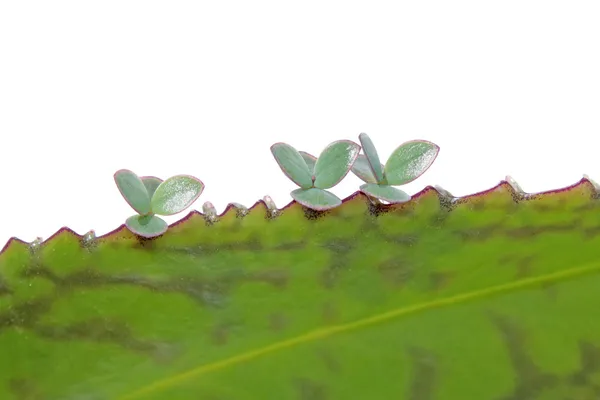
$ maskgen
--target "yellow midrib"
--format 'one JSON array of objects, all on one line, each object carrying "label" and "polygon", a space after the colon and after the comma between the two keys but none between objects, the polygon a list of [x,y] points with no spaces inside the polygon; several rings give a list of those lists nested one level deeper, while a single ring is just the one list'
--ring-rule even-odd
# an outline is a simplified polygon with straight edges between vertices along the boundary
[{"label": "yellow midrib", "polygon": [[352,331],[405,315],[458,303],[462,303],[477,299],[502,293],[553,282],[571,279],[600,270],[600,263],[594,263],[580,267],[568,269],[561,271],[536,277],[521,280],[436,300],[399,308],[367,318],[344,324],[332,326],[311,331],[305,334],[281,341],[268,346],[246,352],[239,355],[198,367],[170,377],[157,381],[121,397],[122,400],[139,398],[146,394],[171,387],[188,379],[248,361],[273,352],[320,339],[340,333]]}]

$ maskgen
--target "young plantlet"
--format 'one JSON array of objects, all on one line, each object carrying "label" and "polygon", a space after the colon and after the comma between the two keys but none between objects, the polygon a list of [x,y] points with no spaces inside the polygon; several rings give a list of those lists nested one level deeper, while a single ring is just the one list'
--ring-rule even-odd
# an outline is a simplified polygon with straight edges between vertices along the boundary
[{"label": "young plantlet", "polygon": [[309,208],[320,211],[330,209],[339,206],[342,202],[337,196],[326,190],[336,185],[346,176],[357,157],[360,151],[360,144],[347,140],[341,140],[330,143],[317,158],[305,152],[300,153],[290,145],[283,143],[276,143],[271,146],[271,152],[285,175],[300,187],[290,193],[293,199],[300,204]]},{"label": "young plantlet", "polygon": [[120,192],[127,202],[140,215],[134,215],[128,218],[125,223],[128,229],[139,236],[149,238],[158,236],[167,231],[168,223],[154,214],[166,216],[178,213],[189,207],[200,195],[204,188],[204,184],[197,178],[187,175],[180,175],[174,176],[164,181],[159,178],[151,176],[139,177],[130,170],[123,169],[114,173],[114,180]]},{"label": "young plantlet", "polygon": [[402,203],[410,200],[411,196],[391,185],[403,185],[413,181],[420,176],[432,165],[440,150],[439,146],[431,142],[423,140],[416,140],[405,142],[393,151],[385,166],[381,163],[373,142],[366,133],[361,133],[359,137],[364,153],[358,156],[352,167],[352,172],[366,183],[360,186],[360,191],[369,196],[393,203]]}]

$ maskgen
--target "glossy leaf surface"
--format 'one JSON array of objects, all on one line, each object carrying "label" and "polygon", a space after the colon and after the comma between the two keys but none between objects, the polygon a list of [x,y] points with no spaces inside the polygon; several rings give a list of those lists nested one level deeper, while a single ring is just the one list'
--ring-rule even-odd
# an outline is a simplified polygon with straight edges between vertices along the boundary
[{"label": "glossy leaf surface", "polygon": [[309,170],[309,168],[300,153],[293,147],[285,143],[276,143],[271,146],[271,151],[275,159],[286,176],[299,186],[302,188],[309,188],[313,186],[312,174]]},{"label": "glossy leaf surface", "polygon": [[144,184],[140,178],[133,172],[129,170],[124,169],[117,171],[114,175],[114,180],[119,190],[124,198],[135,211],[141,214],[146,214],[150,212],[150,197]]},{"label": "glossy leaf surface", "polygon": [[341,205],[341,199],[340,199],[332,193],[322,189],[316,188],[312,188],[308,189],[298,189],[291,192],[291,197],[296,201],[301,204],[314,210],[318,210],[320,211],[330,209]]},{"label": "glossy leaf surface", "polygon": [[386,163],[384,170],[387,183],[391,185],[401,185],[406,184],[414,180],[423,174],[432,164],[435,160],[439,152],[439,147],[433,143],[421,140],[415,140],[404,143],[395,149]]},{"label": "glossy leaf surface", "polygon": [[356,176],[367,183],[378,183],[378,182],[374,175],[371,167],[365,155],[363,154],[359,154],[352,167],[351,170]]},{"label": "glossy leaf surface", "polygon": [[358,136],[361,143],[362,149],[366,157],[369,166],[377,182],[383,181],[383,169],[378,154],[374,145],[372,141],[366,133],[362,133]]},{"label": "glossy leaf surface", "polygon": [[358,144],[348,140],[340,140],[331,143],[324,149],[317,159],[314,169],[315,180],[314,185],[316,188],[325,189],[331,188],[341,181],[346,175],[359,154],[360,148]]},{"label": "glossy leaf surface", "polygon": [[151,199],[156,189],[163,181],[163,180],[157,177],[151,176],[143,176],[145,177],[141,177],[141,179],[145,187]]},{"label": "glossy leaf surface", "polygon": [[168,225],[165,221],[158,217],[154,215],[136,215],[129,217],[126,221],[126,226],[134,233],[143,237],[149,238],[158,236],[166,232]]},{"label": "glossy leaf surface", "polygon": [[403,203],[408,201],[412,198],[407,193],[392,186],[386,185],[372,184],[368,183],[360,186],[360,190],[366,194],[391,203]]},{"label": "glossy leaf surface", "polygon": [[204,184],[198,179],[192,176],[186,175],[177,175],[166,180],[158,186],[151,200],[151,209],[153,213],[161,215],[170,215],[178,213],[189,207],[200,195],[204,188]]},{"label": "glossy leaf surface", "polygon": [[415,195],[409,203],[373,208],[362,193],[323,215],[313,215],[294,202],[272,220],[262,202],[252,207],[242,219],[233,208],[211,226],[196,212],[155,239],[143,242],[123,228],[86,247],[72,231],[61,231],[32,254],[27,244],[14,240],[0,256],[0,399],[38,399],[251,400],[262,399],[553,400],[596,399],[600,372],[600,320],[597,313],[600,295],[600,200],[588,180],[568,189],[529,197],[519,196],[507,183],[478,195],[451,201],[431,189]]}]

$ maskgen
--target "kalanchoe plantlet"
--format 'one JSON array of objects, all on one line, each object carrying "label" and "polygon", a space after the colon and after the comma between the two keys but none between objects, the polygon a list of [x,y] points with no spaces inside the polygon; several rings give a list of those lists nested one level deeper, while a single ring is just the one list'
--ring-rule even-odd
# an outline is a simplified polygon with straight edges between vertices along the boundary
[{"label": "kalanchoe plantlet", "polygon": [[154,214],[166,216],[178,213],[189,207],[200,195],[204,188],[204,184],[198,179],[189,175],[180,175],[174,176],[164,181],[159,178],[150,176],[139,177],[130,170],[123,169],[114,173],[114,180],[120,192],[128,203],[140,215],[133,215],[126,220],[126,227],[136,234],[148,238],[158,236],[167,231],[168,223]]},{"label": "kalanchoe plantlet", "polygon": [[360,144],[347,140],[341,140],[330,143],[317,158],[303,151],[302,154],[293,147],[284,143],[276,143],[271,146],[271,152],[282,170],[291,180],[301,187],[291,192],[292,198],[301,205],[316,210],[326,210],[339,206],[342,202],[337,196],[326,190],[336,185],[346,176],[357,157],[360,151]]},{"label": "kalanchoe plantlet", "polygon": [[416,140],[405,142],[394,150],[385,165],[381,164],[379,157],[372,141],[366,133],[361,133],[359,137],[364,153],[358,156],[352,167],[352,172],[366,183],[360,186],[360,191],[369,196],[393,203],[402,203],[410,200],[411,196],[403,191],[393,187],[393,185],[403,185],[413,181],[420,176],[432,165],[440,150],[439,146],[431,142],[423,140]]}]

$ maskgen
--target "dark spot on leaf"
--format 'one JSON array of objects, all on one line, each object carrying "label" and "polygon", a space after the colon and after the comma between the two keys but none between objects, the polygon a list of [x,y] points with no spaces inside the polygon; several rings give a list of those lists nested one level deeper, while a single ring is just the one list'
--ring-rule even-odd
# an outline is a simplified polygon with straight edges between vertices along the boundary
[{"label": "dark spot on leaf", "polygon": [[0,332],[4,328],[12,327],[29,328],[33,328],[37,319],[42,315],[50,311],[54,298],[47,296],[41,298],[33,300],[29,300],[10,308],[4,312],[0,314]]},{"label": "dark spot on leaf", "polygon": [[451,282],[455,275],[455,273],[448,271],[434,271],[429,274],[429,278],[431,286],[431,290],[438,291],[436,290],[441,290],[447,287]]},{"label": "dark spot on leaf", "polygon": [[329,264],[321,275],[321,281],[323,286],[328,289],[332,289],[336,285],[338,278],[342,271],[348,268],[349,262],[347,257],[349,254],[355,247],[354,243],[345,239],[336,239],[325,242],[322,246],[332,252]]},{"label": "dark spot on leaf", "polygon": [[472,210],[477,211],[484,211],[487,205],[483,200],[477,200],[479,201],[474,201],[470,203],[471,207]]},{"label": "dark spot on leaf", "polygon": [[415,245],[418,241],[418,237],[414,235],[404,234],[406,235],[399,234],[389,235],[385,234],[380,235],[386,243],[391,243],[395,244],[409,247]]},{"label": "dark spot on leaf", "polygon": [[378,202],[369,201],[368,199],[368,214],[374,217],[379,217],[380,215],[388,213],[393,210],[391,205],[385,204],[382,203],[377,201]]},{"label": "dark spot on leaf", "polygon": [[319,358],[321,359],[328,370],[333,373],[339,373],[341,370],[341,365],[335,358],[332,354],[330,350],[325,348],[322,348],[317,351]]},{"label": "dark spot on leaf", "polygon": [[553,224],[542,226],[537,227],[533,226],[526,226],[518,228],[506,230],[506,234],[515,239],[521,239],[531,237],[542,234],[549,233],[563,233],[572,231],[578,228],[579,224],[571,222],[572,223],[560,224]]},{"label": "dark spot on leaf", "polygon": [[532,359],[528,353],[529,343],[529,339],[524,331],[515,324],[505,317],[494,314],[490,318],[498,330],[508,351],[509,357],[515,373],[515,379],[516,383],[513,392],[506,396],[501,397],[499,400],[514,400],[535,399],[538,394],[545,388],[549,388],[558,383],[557,378],[541,371]]},{"label": "dark spot on leaf", "polygon": [[563,210],[564,210],[565,206],[564,199],[560,199],[564,201],[561,202],[560,200],[555,204],[539,203],[541,202],[532,201],[531,206],[534,210],[541,213],[550,212],[559,212]]},{"label": "dark spot on leaf", "polygon": [[437,376],[437,368],[438,364],[435,355],[426,349],[414,347],[410,347],[407,351],[410,359],[411,367],[411,378],[407,400],[434,400]]},{"label": "dark spot on leaf", "polygon": [[527,194],[515,191],[512,187],[509,188],[510,192],[511,198],[513,202],[518,204],[520,202],[524,201],[528,199],[528,195]]},{"label": "dark spot on leaf", "polygon": [[306,241],[302,240],[303,241],[285,243],[275,246],[275,249],[280,250],[288,251],[291,250],[297,250],[305,248],[307,244]]},{"label": "dark spot on leaf", "polygon": [[289,279],[289,274],[288,270],[282,269],[266,269],[268,270],[259,271],[248,275],[246,279],[248,281],[256,281],[268,283],[278,288],[282,289],[286,287]]},{"label": "dark spot on leaf", "polygon": [[465,202],[464,200],[457,198],[452,198],[444,195],[438,192],[438,194],[440,205],[440,209],[446,212],[450,212],[454,210],[457,206],[459,204]]},{"label": "dark spot on leaf", "polygon": [[430,218],[429,224],[433,227],[438,228],[442,228],[450,215],[450,213],[446,210],[443,209],[438,212],[432,215]]},{"label": "dark spot on leaf", "polygon": [[556,301],[558,297],[558,289],[556,285],[556,284],[549,283],[545,283],[540,286],[547,298],[552,301]]},{"label": "dark spot on leaf", "polygon": [[227,323],[219,323],[213,327],[211,335],[212,342],[216,345],[221,346],[226,344],[228,340],[229,330],[231,325]]},{"label": "dark spot on leaf", "polygon": [[8,295],[12,294],[12,291],[0,276],[0,296]]},{"label": "dark spot on leaf", "polygon": [[402,259],[394,258],[378,264],[377,268],[386,282],[398,287],[404,286],[409,281],[413,278],[415,272],[412,264]]},{"label": "dark spot on leaf", "polygon": [[568,382],[573,385],[580,386],[591,384],[592,373],[596,371],[600,370],[600,352],[598,348],[591,343],[584,341],[579,341],[579,347],[580,361],[581,365],[580,369],[568,377]]},{"label": "dark spot on leaf", "polygon": [[535,258],[531,256],[527,256],[518,260],[516,263],[517,272],[516,273],[516,278],[519,279],[527,278],[527,277],[531,276],[532,272],[532,265],[535,260]]},{"label": "dark spot on leaf", "polygon": [[334,239],[326,242],[321,246],[337,254],[346,254],[353,250],[355,247],[354,243],[348,240],[344,239]]},{"label": "dark spot on leaf", "polygon": [[584,212],[598,210],[600,207],[600,201],[596,201],[600,198],[600,193],[599,193],[592,196],[593,201],[587,202],[584,204],[578,206],[573,209],[576,212]]},{"label": "dark spot on leaf", "polygon": [[502,223],[498,223],[485,226],[463,230],[455,230],[454,233],[461,237],[462,241],[484,241],[489,239],[500,231],[502,227]]},{"label": "dark spot on leaf", "polygon": [[323,305],[322,310],[322,317],[325,324],[326,325],[330,325],[335,324],[338,319],[339,312],[338,311],[336,306],[330,302],[327,302]]},{"label": "dark spot on leaf", "polygon": [[324,400],[328,399],[326,388],[323,384],[318,383],[310,379],[304,378],[297,378],[294,382],[298,392],[299,400]]},{"label": "dark spot on leaf", "polygon": [[136,235],[134,235],[136,239],[138,248],[150,250],[155,248],[155,244],[157,240],[163,236],[165,234],[161,234],[161,235],[155,237],[147,238],[142,236]]},{"label": "dark spot on leaf", "polygon": [[595,237],[599,235],[597,234],[600,234],[600,225],[596,225],[598,226],[587,227],[583,229],[583,232],[586,239],[590,239]]},{"label": "dark spot on leaf", "polygon": [[305,218],[309,220],[317,220],[326,216],[330,214],[330,210],[314,210],[305,206],[302,206]]},{"label": "dark spot on leaf", "polygon": [[219,222],[219,218],[212,216],[208,216],[204,218],[205,224],[205,226],[212,226]]},{"label": "dark spot on leaf", "polygon": [[284,330],[288,323],[287,318],[284,313],[271,313],[269,316],[269,326],[271,330],[278,332]]},{"label": "dark spot on leaf", "polygon": [[16,400],[39,400],[44,398],[39,391],[35,380],[26,378],[15,378],[9,380],[9,390],[13,393]]},{"label": "dark spot on leaf", "polygon": [[36,325],[35,332],[41,336],[54,340],[68,341],[75,340],[93,341],[100,343],[115,343],[125,348],[136,351],[146,353],[153,353],[156,349],[156,345],[153,343],[134,338],[126,324],[102,318],[95,318],[64,326],[54,325]]}]

